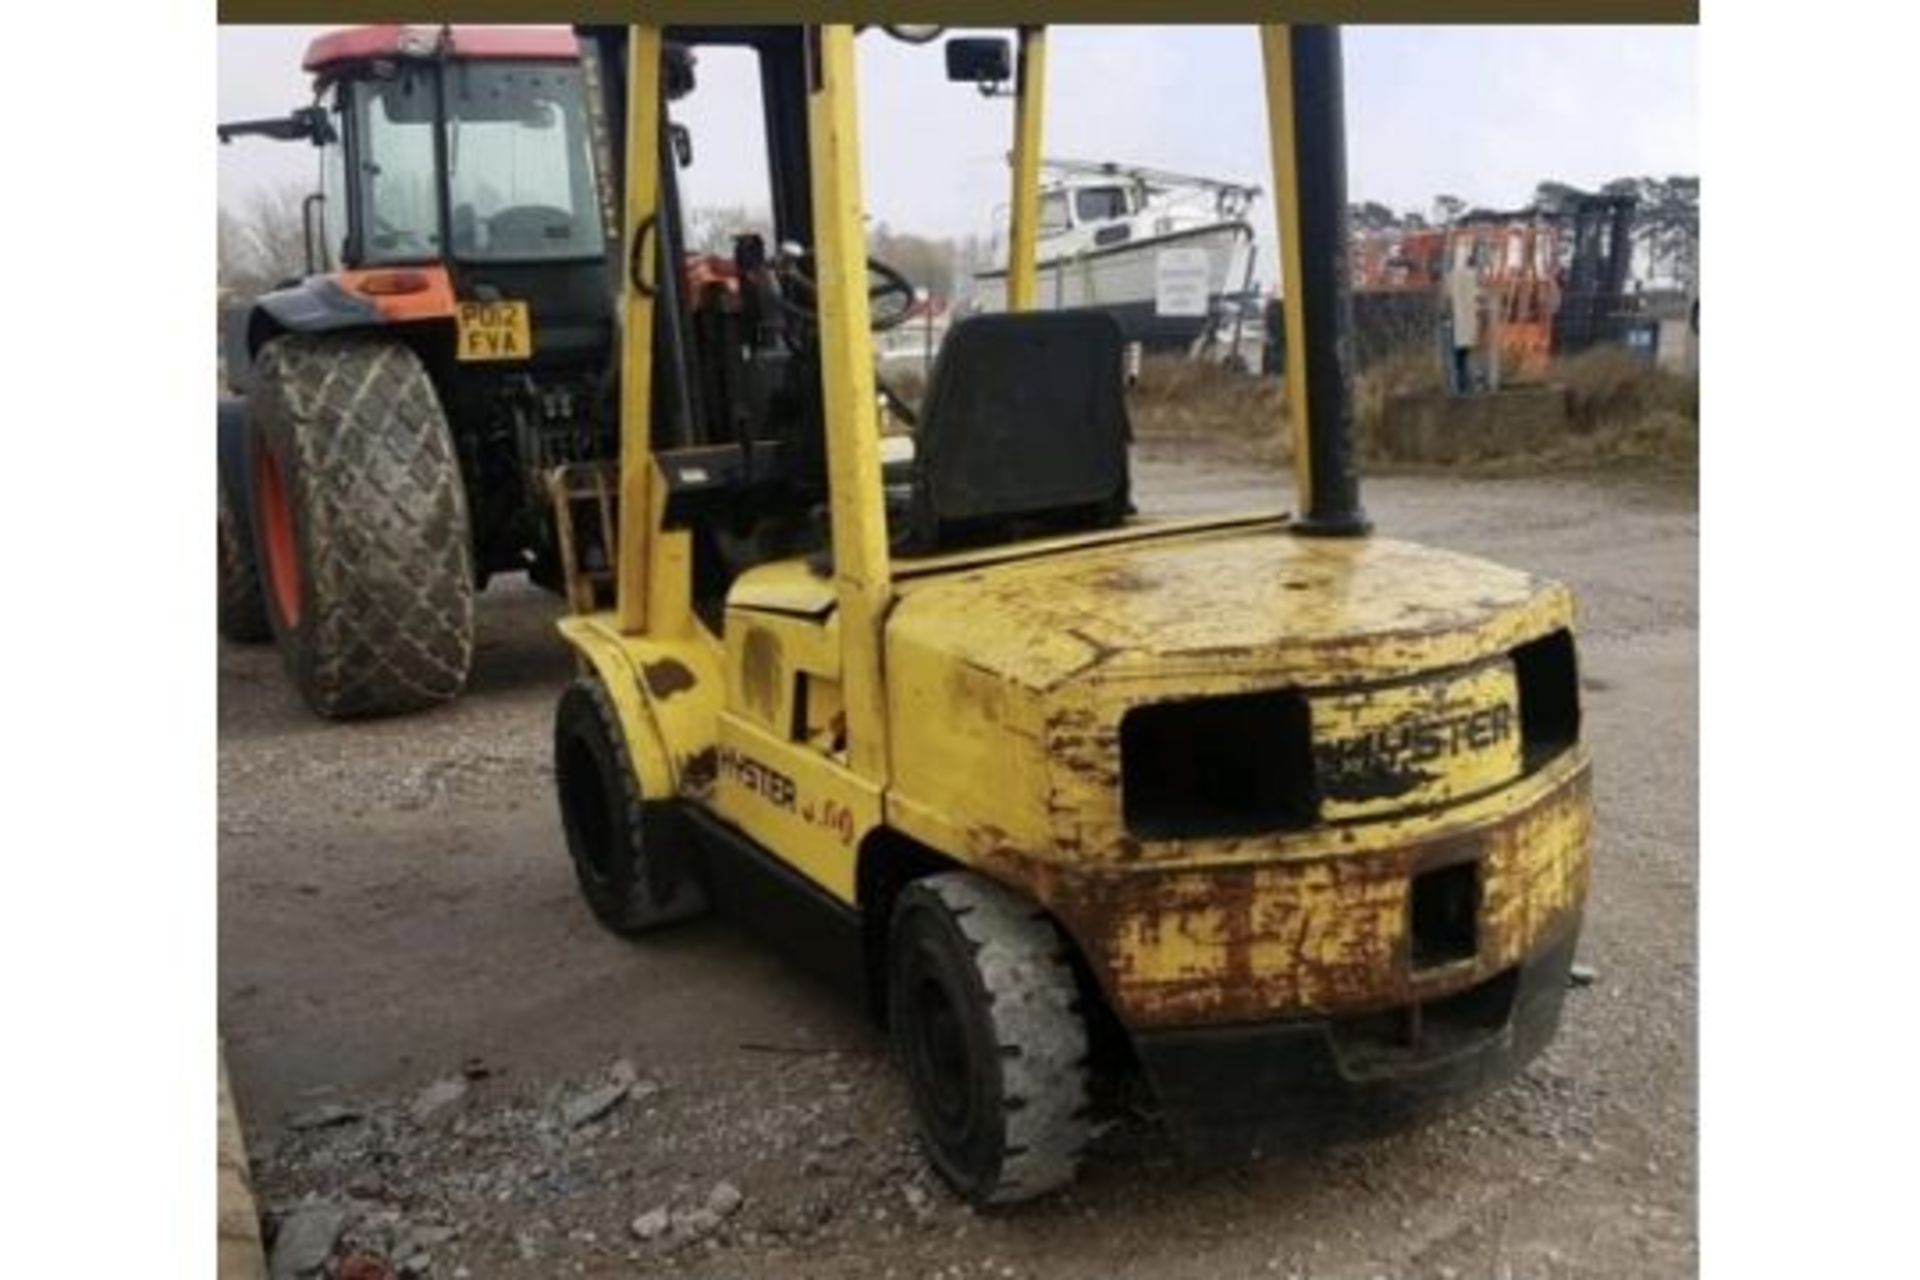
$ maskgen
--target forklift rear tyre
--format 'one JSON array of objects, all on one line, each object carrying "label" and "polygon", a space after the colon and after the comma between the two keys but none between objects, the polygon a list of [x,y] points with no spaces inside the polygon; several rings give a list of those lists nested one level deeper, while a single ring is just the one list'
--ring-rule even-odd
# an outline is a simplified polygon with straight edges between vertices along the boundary
[{"label": "forklift rear tyre", "polygon": [[316,712],[333,719],[417,711],[457,696],[465,685],[472,657],[474,574],[465,493],[450,430],[429,376],[417,354],[399,342],[364,336],[288,335],[266,344],[256,360],[249,396],[248,475],[252,483],[254,542],[274,634],[295,685]]},{"label": "forklift rear tyre", "polygon": [[976,1205],[1007,1204],[1037,1197],[1071,1181],[1094,1128],[1090,1115],[1088,1034],[1066,940],[1040,908],[969,872],[948,872],[916,880],[901,891],[892,915],[888,963],[888,1019],[932,1164],[954,1190]]},{"label": "forklift rear tyre", "polygon": [[702,886],[692,876],[674,829],[649,831],[643,797],[616,710],[600,680],[581,677],[563,693],[556,713],[554,742],[556,779],[564,832],[580,888],[599,921],[621,934],[636,934],[706,912],[708,903]]}]

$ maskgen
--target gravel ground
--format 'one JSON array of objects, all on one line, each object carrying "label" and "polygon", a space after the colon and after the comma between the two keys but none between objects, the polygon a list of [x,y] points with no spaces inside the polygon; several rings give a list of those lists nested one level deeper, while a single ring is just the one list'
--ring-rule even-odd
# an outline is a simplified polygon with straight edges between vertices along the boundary
[{"label": "gravel ground", "polygon": [[[550,712],[571,663],[551,629],[556,602],[516,582],[481,597],[476,675],[466,698],[428,716],[344,727],[317,722],[298,704],[269,650],[220,646],[220,1021],[280,1275],[388,1276],[995,1277],[1613,1277],[1691,1275],[1695,1270],[1697,517],[1690,485],[1620,476],[1474,481],[1408,476],[1371,479],[1366,499],[1381,531],[1476,552],[1571,581],[1583,605],[1583,672],[1596,767],[1597,867],[1582,956],[1599,980],[1571,994],[1560,1038],[1520,1080],[1439,1121],[1380,1140],[1329,1146],[1234,1170],[1189,1170],[1150,1126],[1125,1124],[1099,1141],[1079,1183],[1063,1195],[1007,1213],[976,1214],[947,1194],[917,1158],[904,1094],[879,1035],[842,999],[721,921],[704,921],[636,944],[605,935],[578,899],[564,855],[547,759]],[[1136,471],[1144,508],[1192,510],[1286,501],[1284,482],[1223,457],[1185,458],[1148,447]]]}]

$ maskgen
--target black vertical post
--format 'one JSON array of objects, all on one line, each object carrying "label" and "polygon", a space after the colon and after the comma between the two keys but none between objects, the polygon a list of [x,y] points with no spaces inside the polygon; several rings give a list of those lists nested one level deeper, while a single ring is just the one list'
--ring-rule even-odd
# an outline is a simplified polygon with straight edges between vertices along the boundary
[{"label": "black vertical post", "polygon": [[1291,29],[1292,114],[1297,158],[1297,212],[1301,253],[1304,369],[1309,408],[1307,439],[1312,480],[1308,507],[1293,524],[1296,533],[1318,536],[1360,536],[1372,528],[1361,504],[1353,441],[1351,392],[1352,318],[1341,46],[1338,27],[1308,24]]}]

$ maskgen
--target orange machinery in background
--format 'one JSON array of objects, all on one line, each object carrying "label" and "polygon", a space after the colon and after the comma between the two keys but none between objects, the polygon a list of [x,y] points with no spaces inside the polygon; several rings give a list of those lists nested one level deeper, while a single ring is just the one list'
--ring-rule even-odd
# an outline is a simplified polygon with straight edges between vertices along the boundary
[{"label": "orange machinery in background", "polygon": [[1514,212],[1473,211],[1444,228],[1358,232],[1353,238],[1351,254],[1354,293],[1437,293],[1451,262],[1463,260],[1478,263],[1489,343],[1496,352],[1503,379],[1539,377],[1545,373],[1552,353],[1555,319],[1561,300],[1559,276],[1563,232],[1559,220],[1535,207]]}]

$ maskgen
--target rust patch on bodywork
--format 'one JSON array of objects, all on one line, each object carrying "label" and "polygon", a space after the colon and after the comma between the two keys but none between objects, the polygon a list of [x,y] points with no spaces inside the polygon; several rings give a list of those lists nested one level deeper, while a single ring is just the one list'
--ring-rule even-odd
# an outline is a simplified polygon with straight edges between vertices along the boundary
[{"label": "rust patch on bodywork", "polygon": [[[1584,767],[1524,808],[1481,826],[1386,847],[1347,849],[1336,842],[1324,856],[1191,867],[1115,862],[1100,865],[1037,859],[997,842],[975,851],[984,868],[1035,895],[1076,939],[1118,1016],[1131,1028],[1253,1021],[1388,1009],[1465,990],[1521,962],[1581,915],[1588,886],[1591,812],[1588,770]],[[1476,953],[1469,960],[1418,970],[1411,960],[1410,887],[1417,872],[1468,860],[1480,866],[1481,901]]]},{"label": "rust patch on bodywork", "polygon": [[662,658],[644,665],[641,670],[647,688],[654,698],[664,700],[695,686],[697,678],[692,670],[680,661],[672,658]]},{"label": "rust patch on bodywork", "polygon": [[710,746],[698,751],[687,758],[681,766],[680,779],[680,788],[683,795],[698,797],[704,797],[711,792],[717,777],[717,749]]}]

